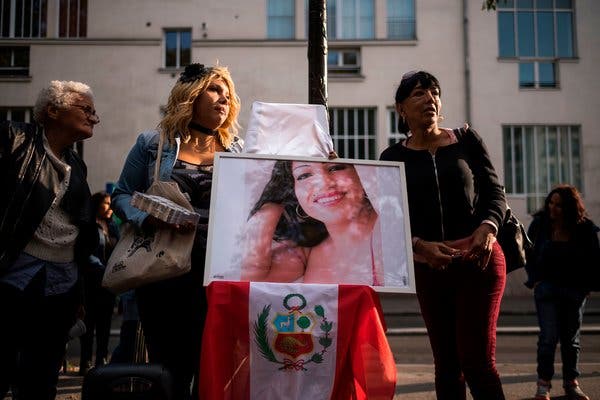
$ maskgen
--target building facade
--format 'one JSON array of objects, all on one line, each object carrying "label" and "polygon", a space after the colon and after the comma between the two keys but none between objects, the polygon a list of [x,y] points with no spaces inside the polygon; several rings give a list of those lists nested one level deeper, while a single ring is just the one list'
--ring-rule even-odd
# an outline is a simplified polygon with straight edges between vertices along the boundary
[{"label": "building facade", "polygon": [[[479,0],[327,0],[328,65],[328,103],[332,136],[339,155],[346,158],[378,158],[380,151],[401,137],[395,130],[394,93],[403,73],[420,68],[432,72],[441,80],[444,126],[457,127],[468,121],[484,139],[507,193],[511,206],[526,224],[553,185],[563,182],[575,184],[582,192],[592,218],[600,223],[600,134],[594,128],[599,121],[595,112],[600,86],[595,76],[600,60],[600,2],[589,0],[500,0],[497,11],[483,11]],[[307,0],[0,0],[0,119],[30,120],[36,93],[52,79],[85,81],[92,87],[101,124],[96,127],[94,137],[81,145],[93,191],[117,180],[125,157],[139,132],[157,126],[170,89],[184,66],[191,62],[229,66],[242,102],[241,136],[249,118],[252,102],[308,103]],[[522,280],[521,271],[511,274],[511,280]]]}]

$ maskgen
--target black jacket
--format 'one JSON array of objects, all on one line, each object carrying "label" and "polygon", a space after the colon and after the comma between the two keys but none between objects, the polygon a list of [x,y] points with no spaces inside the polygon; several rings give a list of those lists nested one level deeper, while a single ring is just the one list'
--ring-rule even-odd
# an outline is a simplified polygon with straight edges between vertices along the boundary
[{"label": "black jacket", "polygon": [[544,213],[537,213],[528,228],[528,235],[535,245],[527,254],[527,263],[525,267],[528,279],[525,285],[532,289],[536,282],[543,281],[552,282],[562,287],[576,288],[587,291],[591,290],[600,291],[600,246],[598,236],[599,228],[592,221],[587,218],[576,226],[573,237],[567,242],[552,242],[550,221]]},{"label": "black jacket", "polygon": [[405,147],[403,142],[396,143],[385,150],[381,155],[380,160],[399,161],[404,162],[406,179],[411,231],[412,236],[431,241],[456,240],[471,235],[484,219],[490,220],[500,228],[506,208],[505,196],[484,144],[478,134],[470,128],[464,135],[455,131],[460,140],[456,143],[438,148],[434,156],[426,150],[415,150]]},{"label": "black jacket", "polygon": [[[12,264],[29,241],[53,202],[63,176],[57,177],[43,145],[43,128],[32,124],[4,121],[0,125],[0,184],[4,194],[0,198],[0,273]],[[72,223],[79,227],[79,234],[75,247],[75,260],[80,263],[86,260],[98,243],[98,238],[94,215],[91,210],[90,199],[91,195],[87,181],[87,168],[82,159],[71,149],[65,155],[65,162],[71,166],[71,174],[69,186],[61,202],[61,207],[72,219]]]}]

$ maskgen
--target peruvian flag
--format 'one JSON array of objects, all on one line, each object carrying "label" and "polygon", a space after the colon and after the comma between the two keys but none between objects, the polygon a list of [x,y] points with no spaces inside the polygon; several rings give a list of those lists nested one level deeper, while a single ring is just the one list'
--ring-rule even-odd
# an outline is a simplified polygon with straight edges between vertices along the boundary
[{"label": "peruvian flag", "polygon": [[207,288],[209,308],[203,336],[201,364],[200,394],[202,399],[252,400],[305,399],[366,400],[393,399],[396,382],[396,366],[386,337],[383,316],[378,296],[370,286],[345,285],[261,283],[213,281]]}]

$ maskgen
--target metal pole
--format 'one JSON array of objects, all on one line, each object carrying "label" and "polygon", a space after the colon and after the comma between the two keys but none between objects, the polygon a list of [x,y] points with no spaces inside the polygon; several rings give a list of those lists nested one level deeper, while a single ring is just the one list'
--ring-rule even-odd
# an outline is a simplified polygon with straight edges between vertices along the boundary
[{"label": "metal pole", "polygon": [[308,51],[308,56],[309,104],[323,104],[327,109],[327,40],[326,7],[326,0],[309,0],[309,7]]}]

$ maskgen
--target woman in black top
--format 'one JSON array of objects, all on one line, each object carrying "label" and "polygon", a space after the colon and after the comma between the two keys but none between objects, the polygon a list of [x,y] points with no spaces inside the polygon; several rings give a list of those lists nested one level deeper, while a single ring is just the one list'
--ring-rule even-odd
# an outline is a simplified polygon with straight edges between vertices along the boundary
[{"label": "woman in black top", "polygon": [[461,132],[437,126],[441,107],[439,81],[432,75],[423,71],[405,73],[396,92],[396,109],[399,115],[399,131],[408,134],[408,139],[391,146],[382,153],[381,160],[404,161],[415,266],[416,288],[422,314],[427,327],[435,362],[435,385],[438,399],[466,399],[466,381],[475,400],[505,399],[495,363],[496,325],[506,278],[504,255],[494,237],[506,211],[505,197],[482,139],[471,129]]},{"label": "woman in black top", "polygon": [[569,185],[560,185],[553,189],[546,197],[543,209],[536,213],[528,231],[529,236],[534,242],[534,248],[528,255],[526,269],[528,276],[527,286],[534,289],[534,295],[540,330],[537,353],[537,368],[538,380],[535,400],[550,400],[551,380],[554,374],[554,363],[556,347],[560,340],[563,386],[569,399],[590,400],[579,387],[577,378],[580,374],[577,367],[580,347],[579,339],[583,313],[587,296],[592,288],[598,290],[598,285],[600,253],[597,233],[599,229],[586,215],[584,204],[577,189]]},{"label": "woman in black top", "polygon": [[238,125],[237,121],[240,105],[230,73],[226,67],[206,67],[200,64],[188,65],[172,89],[167,104],[166,113],[156,130],[141,133],[128,156],[113,195],[113,208],[121,219],[132,223],[143,229],[162,227],[185,231],[191,227],[168,224],[130,205],[130,200],[134,191],[145,192],[150,185],[157,155],[159,134],[165,138],[160,167],[160,180],[175,181],[183,193],[189,196],[190,202],[200,217],[191,256],[192,262],[191,271],[181,276],[145,285],[137,289],[135,294],[150,361],[163,364],[171,373],[174,383],[174,399],[190,399],[190,387],[193,381],[193,398],[197,399],[201,342],[207,307],[206,297],[203,283],[211,192],[212,171],[215,152],[224,151],[240,152],[242,141],[236,135]]}]

